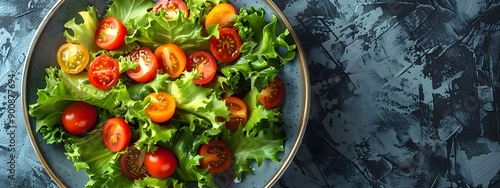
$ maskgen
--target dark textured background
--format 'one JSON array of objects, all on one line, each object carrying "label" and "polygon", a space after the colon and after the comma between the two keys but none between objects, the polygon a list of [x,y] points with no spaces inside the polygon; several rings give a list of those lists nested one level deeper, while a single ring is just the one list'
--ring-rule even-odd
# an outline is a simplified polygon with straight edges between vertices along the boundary
[{"label": "dark textured background", "polygon": [[[311,111],[306,135],[294,161],[275,187],[495,187],[500,187],[500,138],[499,134],[500,82],[500,1],[488,0],[483,1],[409,0],[402,1],[388,0],[274,0],[290,21],[300,39],[306,55],[310,74],[312,92]],[[38,25],[56,0],[0,0],[0,90],[1,94],[0,119],[4,126],[0,126],[0,187],[56,187],[39,162],[26,135],[20,98],[22,67],[28,46]]]}]

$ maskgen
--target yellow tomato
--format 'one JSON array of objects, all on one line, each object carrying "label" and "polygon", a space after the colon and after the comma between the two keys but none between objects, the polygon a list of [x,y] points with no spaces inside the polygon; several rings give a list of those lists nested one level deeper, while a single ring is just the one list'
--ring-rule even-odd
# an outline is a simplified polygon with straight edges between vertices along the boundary
[{"label": "yellow tomato", "polygon": [[57,55],[57,61],[62,70],[70,74],[75,74],[79,73],[86,67],[89,62],[89,53],[87,49],[83,46],[78,44],[66,43],[61,46],[58,50]]}]

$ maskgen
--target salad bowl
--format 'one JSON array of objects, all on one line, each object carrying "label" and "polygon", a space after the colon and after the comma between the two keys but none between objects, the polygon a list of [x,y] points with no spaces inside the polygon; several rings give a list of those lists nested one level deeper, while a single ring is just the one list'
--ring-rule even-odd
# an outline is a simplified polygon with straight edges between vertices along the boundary
[{"label": "salad bowl", "polygon": [[[84,170],[77,171],[74,164],[65,154],[65,147],[60,144],[47,144],[42,134],[36,131],[36,118],[29,116],[29,105],[37,102],[37,91],[45,87],[46,74],[45,69],[52,66],[57,66],[56,53],[59,47],[66,42],[63,32],[65,31],[64,23],[73,18],[78,18],[78,12],[86,10],[89,5],[94,5],[98,11],[98,17],[103,17],[102,13],[106,11],[109,1],[96,0],[68,1],[61,0],[56,2],[54,6],[44,18],[35,34],[26,57],[24,69],[22,94],[24,117],[27,131],[36,154],[47,172],[59,187],[83,187],[89,179]],[[292,161],[299,147],[306,128],[309,110],[309,77],[305,58],[299,41],[291,26],[283,14],[271,0],[261,1],[231,0],[227,1],[237,8],[252,6],[258,8],[264,8],[266,20],[271,20],[271,15],[275,15],[278,19],[277,30],[289,29],[290,33],[289,38],[296,46],[296,55],[282,70],[278,75],[284,82],[286,89],[285,98],[281,104],[283,128],[287,138],[284,145],[284,151],[280,152],[278,162],[265,160],[259,165],[255,162],[250,164],[255,173],[245,173],[242,181],[235,180],[234,174],[228,173],[219,174],[215,179],[217,185],[223,187],[270,187],[278,180]]]}]

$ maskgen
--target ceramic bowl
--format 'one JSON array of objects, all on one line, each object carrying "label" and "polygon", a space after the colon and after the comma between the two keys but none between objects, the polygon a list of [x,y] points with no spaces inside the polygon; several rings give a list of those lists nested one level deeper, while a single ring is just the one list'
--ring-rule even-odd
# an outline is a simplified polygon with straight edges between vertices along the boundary
[{"label": "ceramic bowl", "polygon": [[[89,0],[67,1],[62,0],[55,3],[54,7],[49,11],[36,32],[27,54],[24,70],[22,96],[24,117],[28,134],[36,153],[45,169],[59,187],[83,187],[88,180],[84,171],[77,171],[71,161],[66,158],[63,145],[47,145],[40,133],[35,132],[36,120],[28,115],[28,105],[37,102],[37,89],[45,87],[45,67],[56,66],[56,52],[59,46],[65,42],[63,35],[64,23],[77,16],[79,11],[84,11],[91,4],[96,6],[100,12],[104,12],[107,6],[108,1],[98,0]],[[236,183],[231,179],[223,180],[218,180],[219,185],[226,187],[270,187],[279,179],[291,162],[298,149],[305,131],[308,118],[309,106],[309,77],[304,55],[298,39],[291,26],[285,17],[271,0],[261,1],[232,0],[228,1],[237,8],[251,6],[264,8],[269,20],[272,13],[277,16],[281,29],[287,28],[291,31],[293,39],[297,45],[297,54],[295,59],[287,64],[280,75],[286,86],[286,97],[283,104],[284,110],[284,128],[288,138],[285,145],[285,151],[280,154],[280,162],[265,161],[259,168],[254,163],[255,174],[246,174],[243,181]]]}]

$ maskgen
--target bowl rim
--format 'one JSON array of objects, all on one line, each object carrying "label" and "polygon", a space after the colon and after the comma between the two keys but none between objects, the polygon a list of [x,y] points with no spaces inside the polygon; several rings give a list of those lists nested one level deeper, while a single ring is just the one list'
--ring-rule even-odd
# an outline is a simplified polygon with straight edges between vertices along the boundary
[{"label": "bowl rim", "polygon": [[[310,86],[309,73],[304,53],[298,37],[289,21],[283,13],[272,0],[265,0],[268,5],[275,11],[275,14],[280,22],[288,29],[296,45],[296,58],[300,64],[300,72],[304,90],[302,91],[303,97],[301,103],[304,107],[301,114],[297,135],[297,139],[293,143],[289,155],[282,159],[283,163],[279,168],[271,179],[267,182],[266,182],[264,187],[271,187],[279,180],[293,160],[300,146],[305,133],[309,116],[310,106]],[[24,61],[22,76],[22,87],[21,91],[23,118],[24,118],[26,130],[33,148],[44,169],[59,187],[67,187],[64,183],[55,173],[52,167],[48,163],[42,153],[36,141],[34,133],[31,127],[26,94],[26,85],[30,63],[35,47],[43,30],[53,15],[66,0],[57,0],[55,3],[42,20],[33,37],[28,47],[27,54]]]}]

